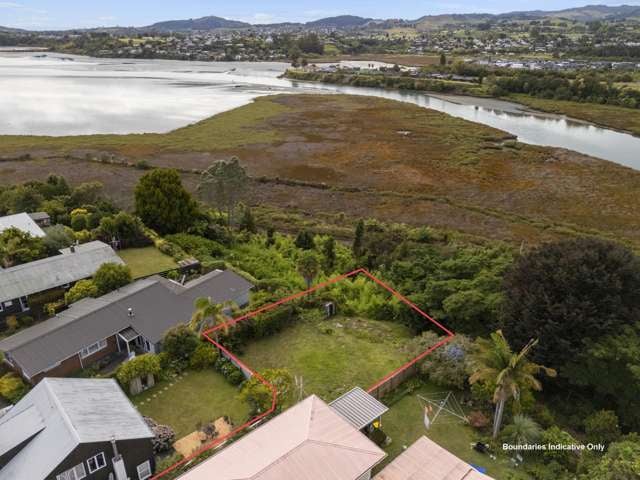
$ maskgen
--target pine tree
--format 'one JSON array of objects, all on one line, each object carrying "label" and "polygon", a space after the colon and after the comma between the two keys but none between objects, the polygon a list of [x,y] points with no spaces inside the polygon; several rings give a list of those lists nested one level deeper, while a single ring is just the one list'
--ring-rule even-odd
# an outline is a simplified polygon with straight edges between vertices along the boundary
[{"label": "pine tree", "polygon": [[365,228],[364,223],[361,219],[356,226],[355,235],[354,241],[352,247],[353,253],[356,258],[360,257],[362,254],[363,245]]}]

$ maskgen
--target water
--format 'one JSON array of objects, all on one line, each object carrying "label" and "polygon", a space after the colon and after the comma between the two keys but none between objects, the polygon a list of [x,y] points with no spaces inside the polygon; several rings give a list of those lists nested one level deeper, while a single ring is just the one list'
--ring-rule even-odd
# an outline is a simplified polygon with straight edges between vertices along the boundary
[{"label": "water", "polygon": [[16,52],[0,52],[0,134],[67,135],[103,133],[127,133],[166,132],[248,103],[259,96],[281,93],[319,92],[369,95],[407,102],[503,130],[517,136],[521,142],[566,148],[635,168],[640,170],[640,138],[559,116],[532,113],[520,110],[519,106],[505,102],[470,97],[432,96],[420,93],[296,82],[278,78],[288,66],[283,63],[216,63],[151,60],[106,59],[50,54]]}]

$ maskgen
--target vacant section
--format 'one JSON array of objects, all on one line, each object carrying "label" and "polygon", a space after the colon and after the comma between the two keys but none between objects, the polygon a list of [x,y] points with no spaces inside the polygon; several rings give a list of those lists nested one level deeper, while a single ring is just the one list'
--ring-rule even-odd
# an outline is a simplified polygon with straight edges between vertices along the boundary
[{"label": "vacant section", "polygon": [[245,347],[240,359],[258,372],[267,368],[285,368],[303,380],[304,395],[315,394],[328,402],[356,386],[366,388],[410,359],[404,348],[411,336],[410,332],[404,326],[394,323],[354,317],[337,316],[326,320],[320,320],[312,318],[300,318],[296,323],[269,337],[252,341]]}]

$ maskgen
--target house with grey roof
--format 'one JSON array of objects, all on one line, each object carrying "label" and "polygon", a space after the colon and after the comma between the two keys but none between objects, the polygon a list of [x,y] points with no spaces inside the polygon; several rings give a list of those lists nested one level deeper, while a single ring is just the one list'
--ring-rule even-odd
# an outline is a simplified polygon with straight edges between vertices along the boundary
[{"label": "house with grey roof", "polygon": [[110,246],[100,241],[92,241],[87,243],[60,250],[60,254],[31,262],[4,269],[0,267],[0,324],[10,315],[28,314],[30,310],[29,303],[29,297],[39,293],[62,287],[67,288],[79,280],[92,277],[102,264],[108,263],[125,264],[122,260]]},{"label": "house with grey roof", "polygon": [[34,218],[29,213],[21,213],[17,214],[0,217],[0,233],[10,228],[16,228],[35,237],[41,238],[46,236],[45,232],[40,227]]},{"label": "house with grey roof", "polygon": [[145,480],[151,477],[155,468],[152,441],[154,435],[143,418],[130,402],[114,379],[67,379],[45,378],[22,399],[0,417],[0,480]]},{"label": "house with grey roof", "polygon": [[181,323],[188,322],[192,315],[195,300],[199,297],[209,297],[215,303],[232,302],[240,306],[247,305],[252,284],[233,271],[215,270],[183,285],[159,276],[154,276],[140,280],[98,298],[85,298],[73,304],[53,318],[21,331],[1,341],[0,349],[10,367],[31,383],[35,383],[45,376],[66,376],[85,368],[108,356],[129,357],[138,353],[159,353],[162,339],[167,330]]}]

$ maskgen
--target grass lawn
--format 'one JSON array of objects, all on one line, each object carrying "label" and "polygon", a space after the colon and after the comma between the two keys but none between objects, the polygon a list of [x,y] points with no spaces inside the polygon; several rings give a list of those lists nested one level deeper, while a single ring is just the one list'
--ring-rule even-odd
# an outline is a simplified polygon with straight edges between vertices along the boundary
[{"label": "grass lawn", "polygon": [[518,480],[531,478],[521,470],[512,468],[507,457],[502,455],[498,456],[497,460],[492,460],[488,455],[478,453],[470,447],[478,439],[475,432],[472,428],[454,420],[449,417],[442,417],[433,424],[428,431],[425,427],[423,421],[423,406],[416,395],[428,395],[429,393],[442,392],[444,388],[426,384],[414,392],[405,396],[391,406],[389,411],[382,417],[382,428],[392,439],[392,443],[385,448],[388,456],[385,462],[392,460],[403,451],[404,447],[408,447],[423,434],[468,463],[477,465],[487,469],[487,474],[498,480],[506,479],[508,474],[516,474]]},{"label": "grass lawn", "polygon": [[147,246],[149,247],[124,249],[119,251],[118,254],[122,259],[130,268],[134,279],[166,271],[178,267],[173,259],[159,251],[153,246]]},{"label": "grass lawn", "polygon": [[152,418],[159,423],[169,425],[176,431],[176,440],[192,432],[198,428],[198,424],[205,424],[225,415],[230,417],[234,425],[240,425],[248,419],[249,411],[248,405],[237,399],[238,390],[227,382],[222,375],[211,369],[200,371],[188,371],[183,375],[174,380],[160,382],[149,390],[131,399],[141,413]]},{"label": "grass lawn", "polygon": [[[393,323],[338,316],[329,320],[302,320],[277,334],[257,341],[252,341],[241,353],[241,359],[253,368],[259,371],[268,368],[286,368],[294,375],[303,376],[305,395],[315,393],[326,401],[331,401],[341,394],[356,386],[366,388],[394,369],[400,366],[409,358],[404,348],[411,335],[404,326]],[[332,334],[323,333],[324,328],[332,328]]]}]

